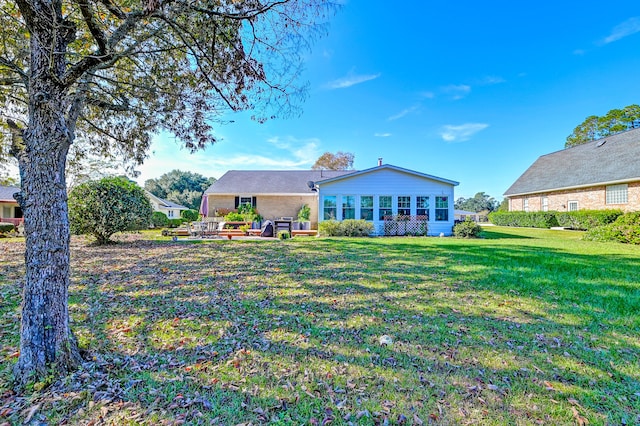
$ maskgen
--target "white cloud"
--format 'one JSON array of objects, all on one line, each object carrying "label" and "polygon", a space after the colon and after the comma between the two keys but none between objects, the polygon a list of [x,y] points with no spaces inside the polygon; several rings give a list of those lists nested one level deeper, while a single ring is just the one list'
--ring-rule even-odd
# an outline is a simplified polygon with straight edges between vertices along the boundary
[{"label": "white cloud", "polygon": [[345,77],[328,82],[325,86],[330,89],[338,89],[347,88],[368,81],[376,79],[382,74],[378,73],[376,74],[354,75],[351,74]]},{"label": "white cloud", "polygon": [[389,137],[393,135],[390,133],[376,133],[375,132],[374,137]]},{"label": "white cloud", "polygon": [[485,129],[490,125],[482,123],[466,123],[461,125],[447,125],[443,126],[440,132],[441,137],[447,142],[460,142],[468,140],[475,134]]},{"label": "white cloud", "polygon": [[407,108],[403,110],[398,113],[391,116],[386,120],[391,121],[397,120],[409,114],[418,110],[419,106],[418,105],[414,105],[414,106]]},{"label": "white cloud", "polygon": [[421,92],[420,94],[423,98],[427,99],[431,99],[435,98],[436,94],[430,91],[425,91],[427,92]]},{"label": "white cloud", "polygon": [[503,83],[507,81],[502,77],[498,76],[486,76],[480,80],[478,84],[481,85],[493,85]]},{"label": "white cloud", "polygon": [[463,98],[467,96],[471,91],[471,86],[462,84],[457,85],[451,85],[442,87],[442,91],[446,94],[451,95],[454,100],[458,100]]},{"label": "white cloud", "polygon": [[601,44],[608,44],[634,34],[640,31],[640,17],[633,17],[614,27],[610,35],[604,38],[601,42]]}]

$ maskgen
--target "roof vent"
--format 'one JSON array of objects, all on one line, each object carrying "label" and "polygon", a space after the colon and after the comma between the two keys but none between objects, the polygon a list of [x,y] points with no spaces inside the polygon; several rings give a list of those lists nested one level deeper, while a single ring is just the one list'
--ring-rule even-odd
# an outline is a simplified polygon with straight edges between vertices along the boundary
[{"label": "roof vent", "polygon": [[607,141],[606,138],[605,140],[601,140],[601,141],[597,143],[596,147],[600,147],[604,145]]}]

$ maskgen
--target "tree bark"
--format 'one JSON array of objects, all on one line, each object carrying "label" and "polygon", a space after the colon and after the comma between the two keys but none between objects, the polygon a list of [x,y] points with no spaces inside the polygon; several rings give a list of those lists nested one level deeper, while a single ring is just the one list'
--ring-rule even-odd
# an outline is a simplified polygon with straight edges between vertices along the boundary
[{"label": "tree bark", "polygon": [[[66,157],[72,138],[64,112],[68,110],[66,90],[58,81],[65,68],[63,53],[66,49],[67,40],[54,30],[55,26],[44,22],[40,29],[37,25],[31,29],[31,70],[29,90],[29,124],[22,133],[23,147],[16,155],[19,163],[22,185],[18,200],[23,210],[26,241],[25,259],[26,271],[22,305],[20,355],[14,370],[15,381],[20,386],[49,376],[67,372],[78,366],[81,360],[76,342],[71,332],[69,323],[68,296],[70,253],[69,248],[69,227],[65,173]],[[61,11],[54,11],[49,7],[40,11],[38,18],[42,19],[47,12],[54,23],[61,15]]]}]

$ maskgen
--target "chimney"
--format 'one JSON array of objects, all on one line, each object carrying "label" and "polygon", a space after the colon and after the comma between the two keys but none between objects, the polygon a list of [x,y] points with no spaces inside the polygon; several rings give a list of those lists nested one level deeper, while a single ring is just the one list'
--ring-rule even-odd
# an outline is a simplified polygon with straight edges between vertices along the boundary
[{"label": "chimney", "polygon": [[382,163],[383,159],[384,158],[380,157],[378,159],[378,166],[382,166]]}]

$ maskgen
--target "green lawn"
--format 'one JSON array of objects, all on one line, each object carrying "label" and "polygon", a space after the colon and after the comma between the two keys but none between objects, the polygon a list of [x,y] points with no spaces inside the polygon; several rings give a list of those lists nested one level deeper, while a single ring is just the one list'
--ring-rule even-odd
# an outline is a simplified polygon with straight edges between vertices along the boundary
[{"label": "green lawn", "polygon": [[[640,247],[582,241],[578,232],[487,227],[481,240],[461,240],[450,238],[294,239],[289,241],[209,241],[200,243],[172,242],[146,233],[126,238],[118,245],[90,247],[82,240],[73,240],[71,303],[73,327],[88,360],[83,370],[47,387],[41,382],[26,396],[10,392],[10,370],[17,352],[23,242],[0,240],[0,424],[42,419],[48,423],[85,424],[91,420],[108,424],[386,424],[580,424],[640,424]],[[383,334],[392,337],[392,346],[379,345]]]}]

